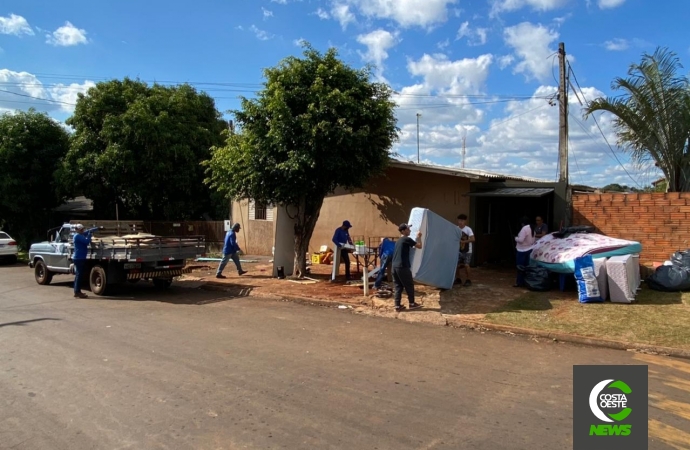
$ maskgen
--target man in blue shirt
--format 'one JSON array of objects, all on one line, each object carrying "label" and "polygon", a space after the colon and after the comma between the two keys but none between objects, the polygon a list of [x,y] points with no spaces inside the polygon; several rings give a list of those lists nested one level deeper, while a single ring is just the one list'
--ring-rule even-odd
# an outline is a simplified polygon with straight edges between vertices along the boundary
[{"label": "man in blue shirt", "polygon": [[88,250],[92,237],[92,233],[99,228],[93,228],[85,230],[83,224],[78,224],[74,226],[75,234],[73,240],[73,245],[74,249],[72,258],[75,269],[74,292],[74,298],[86,298],[89,296],[81,292],[81,277],[84,271]]},{"label": "man in blue shirt", "polygon": [[374,285],[374,289],[380,289],[382,285],[383,281],[387,274],[386,272],[391,261],[391,257],[394,251],[395,247],[395,243],[388,238],[384,238],[381,243],[379,247],[379,254],[380,258],[379,271],[376,279]]},{"label": "man in blue shirt", "polygon": [[349,251],[346,249],[342,249],[343,244],[348,244],[352,245],[352,241],[349,234],[349,229],[353,227],[348,220],[345,220],[342,225],[342,226],[336,229],[333,237],[332,242],[340,249],[340,254],[341,262],[345,264],[345,269],[346,279],[349,280],[350,278],[350,268]]},{"label": "man in blue shirt", "polygon": [[222,279],[227,278],[222,273],[227,264],[230,259],[235,263],[239,276],[248,273],[242,269],[239,257],[239,253],[241,250],[237,242],[237,238],[236,233],[240,231],[241,227],[239,223],[235,223],[230,231],[226,233],[223,251],[223,257],[217,271],[216,278]]}]

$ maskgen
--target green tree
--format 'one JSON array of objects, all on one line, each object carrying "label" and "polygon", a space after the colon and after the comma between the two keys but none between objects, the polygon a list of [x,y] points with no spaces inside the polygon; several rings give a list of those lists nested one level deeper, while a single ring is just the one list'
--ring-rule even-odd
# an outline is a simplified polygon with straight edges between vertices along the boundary
[{"label": "green tree", "polygon": [[296,223],[294,231],[294,275],[303,277],[306,272],[305,255],[325,197],[339,186],[348,189],[360,188],[373,176],[382,172],[389,162],[389,151],[397,137],[396,122],[390,88],[384,84],[372,82],[370,68],[354,69],[340,61],[334,48],[323,54],[306,44],[302,58],[288,57],[273,68],[264,70],[265,86],[255,99],[242,99],[242,110],[233,112],[241,129],[238,134],[228,133],[225,145],[213,149],[213,155],[208,164],[208,184],[232,198],[250,198],[260,202],[284,206]]},{"label": "green tree", "polygon": [[5,113],[0,118],[0,185],[0,228],[8,232],[25,249],[32,240],[42,237],[49,226],[50,211],[60,204],[63,199],[56,195],[56,175],[62,160],[68,150],[69,135],[61,125],[44,114],[30,110],[26,112]]},{"label": "green tree", "polygon": [[660,168],[668,181],[669,192],[690,191],[690,155],[688,149],[690,134],[690,91],[687,77],[680,75],[681,64],[675,53],[659,47],[653,55],[644,54],[640,63],[631,65],[628,74],[628,78],[616,78],[612,84],[612,89],[623,92],[621,96],[596,99],[588,104],[585,110],[585,117],[596,111],[607,111],[615,116],[614,124],[619,144],[630,152],[635,161],[642,164],[653,163]]},{"label": "green tree", "polygon": [[155,220],[178,220],[199,218],[205,212],[213,213],[215,206],[211,191],[203,182],[205,175],[201,162],[210,158],[210,148],[223,142],[222,131],[227,127],[210,96],[186,84],[177,86],[148,85],[142,81],[126,79],[102,82],[78,98],[74,115],[66,121],[75,129],[65,162],[62,180],[67,192],[83,194],[94,201],[94,209],[100,218],[114,218],[116,201],[121,217]]}]

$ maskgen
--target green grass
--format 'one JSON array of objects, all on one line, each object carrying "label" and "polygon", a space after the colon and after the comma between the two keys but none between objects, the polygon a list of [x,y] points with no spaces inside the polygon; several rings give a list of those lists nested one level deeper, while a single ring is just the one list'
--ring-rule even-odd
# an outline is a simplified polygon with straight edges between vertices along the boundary
[{"label": "green grass", "polygon": [[547,331],[560,332],[630,342],[690,349],[690,293],[666,293],[645,289],[638,293],[637,302],[632,304],[602,303],[583,304],[556,294],[530,292],[512,301],[495,311],[486,315],[485,321],[492,323]]},{"label": "green grass", "polygon": [[18,262],[21,263],[28,263],[29,259],[28,258],[28,252],[26,251],[19,251],[18,254]]}]

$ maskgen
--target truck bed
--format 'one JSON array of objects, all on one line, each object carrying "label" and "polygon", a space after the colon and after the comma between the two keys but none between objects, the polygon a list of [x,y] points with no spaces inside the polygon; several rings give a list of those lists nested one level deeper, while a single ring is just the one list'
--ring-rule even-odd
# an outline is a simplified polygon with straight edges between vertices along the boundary
[{"label": "truck bed", "polygon": [[93,237],[86,259],[129,261],[135,260],[139,262],[187,259],[195,258],[205,253],[205,240],[203,236],[195,236],[179,237],[171,236],[139,237],[133,238],[112,236],[114,237]]}]

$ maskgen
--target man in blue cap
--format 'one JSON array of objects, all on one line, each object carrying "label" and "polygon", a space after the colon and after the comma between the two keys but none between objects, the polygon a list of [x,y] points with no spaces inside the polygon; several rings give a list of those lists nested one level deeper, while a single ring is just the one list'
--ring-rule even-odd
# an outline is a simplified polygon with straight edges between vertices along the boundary
[{"label": "man in blue cap", "polygon": [[233,261],[240,276],[248,272],[242,269],[239,257],[239,253],[241,250],[237,242],[236,233],[240,231],[241,227],[239,223],[235,223],[230,231],[229,230],[226,234],[223,251],[223,257],[220,263],[217,271],[216,278],[221,279],[227,278],[222,273],[230,259]]},{"label": "man in blue cap", "polygon": [[342,226],[336,229],[333,237],[332,241],[340,251],[340,255],[341,261],[345,264],[345,268],[346,280],[350,280],[350,267],[349,250],[341,248],[345,244],[353,244],[352,240],[349,234],[349,229],[353,227],[348,220],[345,220],[342,225]]},{"label": "man in blue cap", "polygon": [[72,259],[75,269],[74,292],[74,298],[86,298],[89,296],[81,291],[81,280],[84,270],[88,253],[88,248],[91,243],[93,232],[99,229],[97,227],[86,230],[82,224],[76,224],[74,227],[75,235],[74,233],[73,244],[74,250],[72,255]]}]

